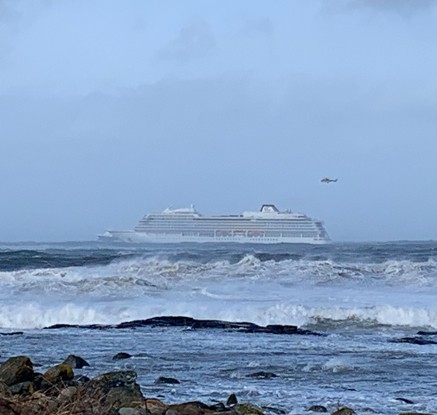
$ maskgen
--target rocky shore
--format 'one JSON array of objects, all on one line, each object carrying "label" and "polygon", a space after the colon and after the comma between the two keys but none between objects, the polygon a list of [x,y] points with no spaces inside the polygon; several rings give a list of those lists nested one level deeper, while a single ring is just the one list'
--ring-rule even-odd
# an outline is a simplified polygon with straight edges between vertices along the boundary
[{"label": "rocky shore", "polygon": [[[239,403],[236,394],[231,394],[226,402],[218,402],[212,405],[197,401],[168,404],[155,397],[144,397],[136,380],[138,375],[133,370],[107,372],[91,379],[84,376],[75,376],[74,369],[88,366],[87,362],[79,356],[69,355],[62,363],[52,366],[42,374],[34,370],[34,365],[28,356],[11,357],[0,365],[0,415],[7,415],[195,415],[263,415],[267,413],[285,414],[286,411],[270,408],[262,408],[253,403]],[[351,408],[338,406],[330,415],[351,415],[357,413]],[[329,413],[328,409],[321,405],[315,405],[308,408],[308,413]],[[177,383],[177,379],[159,377],[156,382]],[[410,412],[398,415],[431,415]]]},{"label": "rocky shore", "polygon": [[[144,397],[136,380],[137,376],[135,371],[116,371],[102,374],[92,379],[81,376],[75,376],[73,369],[89,365],[86,361],[79,356],[70,355],[61,363],[51,367],[43,373],[36,372],[30,358],[26,356],[16,356],[10,358],[0,365],[0,415],[44,415],[48,414],[67,415],[200,415],[219,413],[231,415],[263,415],[263,410],[254,405],[247,403],[238,403],[236,396],[232,394],[226,403],[219,403],[211,405],[196,401],[173,404],[167,404],[156,398],[150,398]],[[159,382],[173,382],[178,381],[170,378],[158,378]]]},{"label": "rocky shore", "polygon": [[[257,402],[240,402],[236,394],[231,394],[225,402],[218,402],[212,399],[213,404],[195,401],[168,404],[157,397],[145,397],[137,381],[137,373],[132,370],[117,370],[101,374],[91,379],[80,374],[82,368],[90,364],[80,356],[70,355],[62,361],[41,372],[38,371],[39,365],[34,363],[29,356],[14,356],[0,363],[0,415],[193,415],[285,415],[293,410],[257,406]],[[52,330],[74,327],[87,330],[126,329],[133,330],[143,327],[180,327],[190,330],[214,329],[247,333],[265,333],[279,335],[302,335],[325,336],[326,334],[301,329],[295,326],[285,325],[276,325],[260,326],[252,323],[215,320],[199,320],[182,316],[163,316],[121,323],[117,325],[93,325],[73,326],[64,324],[51,326],[45,329]],[[306,413],[329,413],[333,415],[351,415],[357,413],[353,409],[339,404],[334,407],[327,407],[317,404],[306,408]],[[417,336],[390,340],[401,343],[427,344],[428,339],[436,332],[418,332]],[[257,371],[246,375],[247,378],[264,379],[268,380],[278,377],[274,372]],[[175,385],[180,383],[178,379],[156,375],[155,385]],[[133,356],[125,352],[119,352],[112,357],[113,362]],[[7,332],[0,335],[7,336],[21,336],[23,332]],[[398,415],[432,415],[416,412],[402,412]],[[409,405],[414,403],[404,398],[395,398]],[[375,412],[368,408],[367,413]]]}]

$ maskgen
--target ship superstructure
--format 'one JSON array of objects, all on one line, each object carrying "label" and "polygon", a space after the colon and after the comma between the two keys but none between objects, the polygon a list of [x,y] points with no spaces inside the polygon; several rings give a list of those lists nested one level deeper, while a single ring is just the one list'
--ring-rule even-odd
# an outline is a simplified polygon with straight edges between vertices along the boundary
[{"label": "ship superstructure", "polygon": [[279,243],[299,243],[322,244],[329,242],[330,240],[322,222],[311,218],[304,214],[288,211],[281,212],[272,204],[264,204],[259,211],[247,211],[237,215],[224,215],[210,216],[202,215],[192,206],[188,208],[176,209],[169,208],[159,213],[150,213],[145,215],[132,231],[107,231],[101,238],[117,241],[144,243],[219,242],[250,243],[262,243],[266,244]]}]

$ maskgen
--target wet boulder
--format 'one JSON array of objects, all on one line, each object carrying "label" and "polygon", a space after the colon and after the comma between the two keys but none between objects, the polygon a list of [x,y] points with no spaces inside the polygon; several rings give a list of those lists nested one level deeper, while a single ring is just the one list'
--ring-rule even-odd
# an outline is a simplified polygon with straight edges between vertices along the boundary
[{"label": "wet boulder", "polygon": [[233,406],[237,404],[238,402],[238,400],[235,393],[232,393],[228,398],[226,402],[226,406]]},{"label": "wet boulder", "polygon": [[135,371],[127,370],[129,371],[119,371],[109,372],[98,376],[90,380],[87,384],[89,388],[95,388],[102,389],[108,391],[113,388],[118,387],[123,387],[134,388],[136,384],[137,375]]},{"label": "wet boulder", "polygon": [[86,366],[90,366],[88,362],[79,356],[74,355],[70,354],[64,361],[63,364],[68,365],[72,368],[75,368],[80,369]]},{"label": "wet boulder", "polygon": [[169,405],[165,415],[202,415],[212,413],[214,411],[210,409],[208,405],[198,401],[188,402],[179,404],[175,404]]},{"label": "wet boulder", "polygon": [[146,399],[145,400],[145,407],[148,412],[153,415],[164,415],[168,408],[169,407],[160,400],[156,398],[148,398]]},{"label": "wet boulder", "polygon": [[352,409],[348,407],[341,407],[332,413],[331,415],[354,415],[355,413],[356,412]]},{"label": "wet boulder", "polygon": [[120,352],[118,353],[112,357],[112,360],[119,360],[128,359],[132,357],[133,356],[128,353],[124,352]]},{"label": "wet boulder", "polygon": [[24,381],[26,382],[21,382],[10,386],[9,388],[10,392],[14,395],[28,396],[32,394],[35,390],[34,383],[30,381]]},{"label": "wet boulder", "polygon": [[71,366],[64,364],[60,364],[50,368],[44,373],[43,377],[46,382],[51,385],[55,385],[55,384],[68,382],[74,378],[74,374]]},{"label": "wet boulder", "polygon": [[25,356],[16,356],[10,358],[0,366],[0,382],[2,382],[9,386],[19,383],[29,381],[33,381],[34,376],[33,365],[29,357]]},{"label": "wet boulder", "polygon": [[119,387],[111,388],[105,395],[103,400],[104,404],[110,407],[115,409],[119,409],[123,407],[138,408],[144,408],[144,398],[141,392],[139,385],[137,385],[133,387]]},{"label": "wet boulder", "polygon": [[172,384],[172,385],[176,384],[180,384],[180,381],[174,378],[161,376],[157,378],[154,383],[157,384]]},{"label": "wet boulder", "polygon": [[249,403],[242,403],[234,406],[233,410],[236,414],[241,415],[263,415],[263,410],[257,406],[254,405]]},{"label": "wet boulder", "polygon": [[141,392],[140,387],[136,382],[137,374],[133,371],[116,371],[104,374],[92,379],[83,386],[84,390],[84,396],[100,402],[105,406],[112,408],[116,410],[123,408],[145,408],[145,400]]},{"label": "wet boulder", "polygon": [[307,409],[309,410],[307,411],[315,412],[324,413],[328,412],[326,407],[325,407],[321,405],[313,405]]},{"label": "wet boulder", "polygon": [[214,412],[224,412],[228,411],[229,407],[228,409],[222,402],[218,402],[218,403],[211,405],[209,405],[209,408]]}]

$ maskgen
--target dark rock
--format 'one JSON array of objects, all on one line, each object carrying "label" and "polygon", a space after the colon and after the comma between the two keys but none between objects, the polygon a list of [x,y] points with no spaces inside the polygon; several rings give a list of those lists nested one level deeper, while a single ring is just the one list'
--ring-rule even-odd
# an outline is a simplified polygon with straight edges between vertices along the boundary
[{"label": "dark rock", "polygon": [[269,333],[280,334],[294,334],[298,331],[298,327],[293,325],[267,325],[266,328],[267,329]]},{"label": "dark rock", "polygon": [[33,382],[29,381],[25,381],[25,382],[18,383],[10,386],[9,389],[12,394],[17,395],[28,396],[32,394],[35,390]]},{"label": "dark rock", "polygon": [[234,406],[233,410],[234,410],[236,414],[241,415],[263,415],[263,413],[262,409],[254,405],[248,403],[244,403],[242,404],[238,404]]},{"label": "dark rock", "polygon": [[417,334],[423,336],[437,336],[437,331],[418,331]]},{"label": "dark rock", "polygon": [[217,320],[198,320],[190,317],[182,316],[159,316],[146,319],[123,322],[117,325],[78,325],[58,324],[46,327],[44,329],[57,329],[70,328],[93,329],[101,330],[110,329],[134,329],[148,326],[153,327],[184,327],[194,329],[218,329],[236,331],[247,333],[260,333],[283,334],[317,335],[319,336],[324,335],[319,333],[301,329],[291,325],[277,325],[259,326],[253,323],[247,322],[236,322]]},{"label": "dark rock", "polygon": [[104,396],[104,403],[112,408],[117,409],[124,407],[139,408],[144,406],[144,398],[141,392],[140,387],[137,383],[132,387],[126,387],[126,386],[111,388]]},{"label": "dark rock", "polygon": [[271,372],[259,371],[260,372],[256,372],[246,375],[246,377],[262,379],[269,379],[277,377],[277,375]]},{"label": "dark rock", "polygon": [[10,387],[3,382],[0,382],[0,396],[6,397],[10,395],[11,394]]},{"label": "dark rock", "polygon": [[56,324],[54,325],[49,326],[42,328],[45,330],[56,329],[75,328],[84,329],[99,330],[103,330],[116,328],[116,326],[112,325],[94,324],[86,325],[66,324]]},{"label": "dark rock", "polygon": [[68,324],[64,324],[60,323],[62,324],[56,324],[49,326],[43,328],[46,329],[56,329],[73,328],[77,328],[81,327],[80,325]]},{"label": "dark rock", "polygon": [[90,378],[84,375],[78,375],[73,378],[73,380],[79,384],[84,384],[90,381]]},{"label": "dark rock", "polygon": [[41,373],[35,372],[35,375],[33,381],[33,385],[35,390],[45,389],[50,387],[51,385],[48,384]]},{"label": "dark rock", "polygon": [[119,360],[128,359],[132,357],[133,356],[128,353],[122,352],[120,352],[113,356],[112,360]]},{"label": "dark rock", "polygon": [[139,408],[125,407],[123,407],[118,410],[118,415],[150,415],[150,413],[143,409]]},{"label": "dark rock", "polygon": [[399,415],[433,415],[429,413],[413,412],[401,412],[403,413],[399,413]]},{"label": "dark rock", "polygon": [[194,329],[217,329],[232,330],[244,332],[257,332],[259,329],[261,327],[253,323],[245,322],[233,322],[217,320],[194,320],[194,321],[191,327]]},{"label": "dark rock", "polygon": [[23,335],[24,333],[20,331],[16,331],[18,332],[0,332],[0,335],[4,336],[8,336]]},{"label": "dark rock", "polygon": [[323,413],[324,413],[328,412],[326,407],[325,407],[321,405],[314,405],[309,408],[308,407],[308,411]]},{"label": "dark rock", "polygon": [[226,402],[226,406],[232,406],[237,404],[238,402],[236,395],[233,392],[228,398]]},{"label": "dark rock", "polygon": [[63,364],[65,364],[71,366],[72,368],[76,368],[80,369],[86,366],[90,366],[89,363],[82,358],[71,354],[64,360]]},{"label": "dark rock", "polygon": [[168,408],[166,404],[164,404],[161,400],[154,398],[149,398],[145,400],[145,407],[148,412],[153,415],[164,415]]},{"label": "dark rock", "polygon": [[73,379],[74,378],[74,374],[71,366],[64,364],[60,364],[55,366],[48,369],[43,375],[44,380],[51,385],[54,385],[60,383],[64,383]]},{"label": "dark rock", "polygon": [[174,378],[161,376],[155,380],[155,384],[180,384],[180,381]]},{"label": "dark rock", "polygon": [[92,379],[80,388],[83,401],[92,400],[100,403],[105,408],[111,408],[111,411],[116,411],[122,407],[139,408],[144,408],[145,401],[139,386],[136,382],[137,374],[133,371],[117,371],[115,372],[109,372]]},{"label": "dark rock", "polygon": [[421,337],[405,337],[396,339],[392,339],[388,341],[390,342],[395,343],[406,343],[420,345],[426,345],[437,344],[437,341]]},{"label": "dark rock", "polygon": [[407,404],[414,404],[414,402],[408,399],[400,397],[394,399],[402,402],[403,402]]},{"label": "dark rock", "polygon": [[201,415],[210,413],[214,412],[209,408],[209,406],[201,402],[194,401],[192,402],[188,402],[179,404],[175,404],[169,405],[166,414],[171,415],[170,412],[174,415],[176,414],[185,415]]},{"label": "dark rock", "polygon": [[29,357],[25,356],[16,356],[10,358],[0,366],[0,382],[2,382],[9,386],[15,384],[27,381],[32,381],[34,377],[33,365]]},{"label": "dark rock", "polygon": [[143,320],[137,320],[126,322],[122,322],[115,327],[120,329],[127,328],[134,328],[147,326],[168,327],[191,327],[195,319],[189,317],[179,316],[164,316],[160,317],[155,317]]},{"label": "dark rock", "polygon": [[351,415],[355,414],[355,411],[353,409],[346,407],[341,407],[332,413],[331,415]]},{"label": "dark rock", "polygon": [[108,391],[112,388],[119,387],[127,387],[133,388],[136,384],[136,380],[137,376],[136,372],[132,371],[116,371],[103,374],[92,379],[86,385],[88,389],[96,388],[100,388],[104,390],[104,391]]},{"label": "dark rock", "polygon": [[210,409],[214,412],[224,412],[228,410],[228,408],[221,402],[219,402],[213,405],[210,405],[209,408]]}]

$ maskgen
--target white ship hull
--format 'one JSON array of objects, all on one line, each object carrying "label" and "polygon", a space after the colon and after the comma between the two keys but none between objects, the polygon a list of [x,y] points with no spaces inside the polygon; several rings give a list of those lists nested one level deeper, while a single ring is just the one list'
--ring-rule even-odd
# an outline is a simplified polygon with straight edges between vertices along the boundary
[{"label": "white ship hull", "polygon": [[185,243],[231,243],[254,244],[276,244],[280,243],[295,244],[325,244],[330,243],[329,239],[303,237],[263,237],[225,236],[205,237],[185,235],[155,235],[132,231],[108,231],[104,234],[98,236],[100,240],[117,242],[134,243],[168,243],[172,244]]},{"label": "white ship hull", "polygon": [[253,244],[276,244],[280,243],[295,244],[325,244],[331,242],[322,222],[312,219],[304,214],[289,211],[281,212],[273,205],[263,205],[258,212],[248,211],[238,215],[204,216],[198,213],[193,207],[182,209],[167,209],[162,212],[146,214],[138,223],[134,230],[124,231],[109,230],[99,238],[108,241],[134,243],[230,243]]}]

